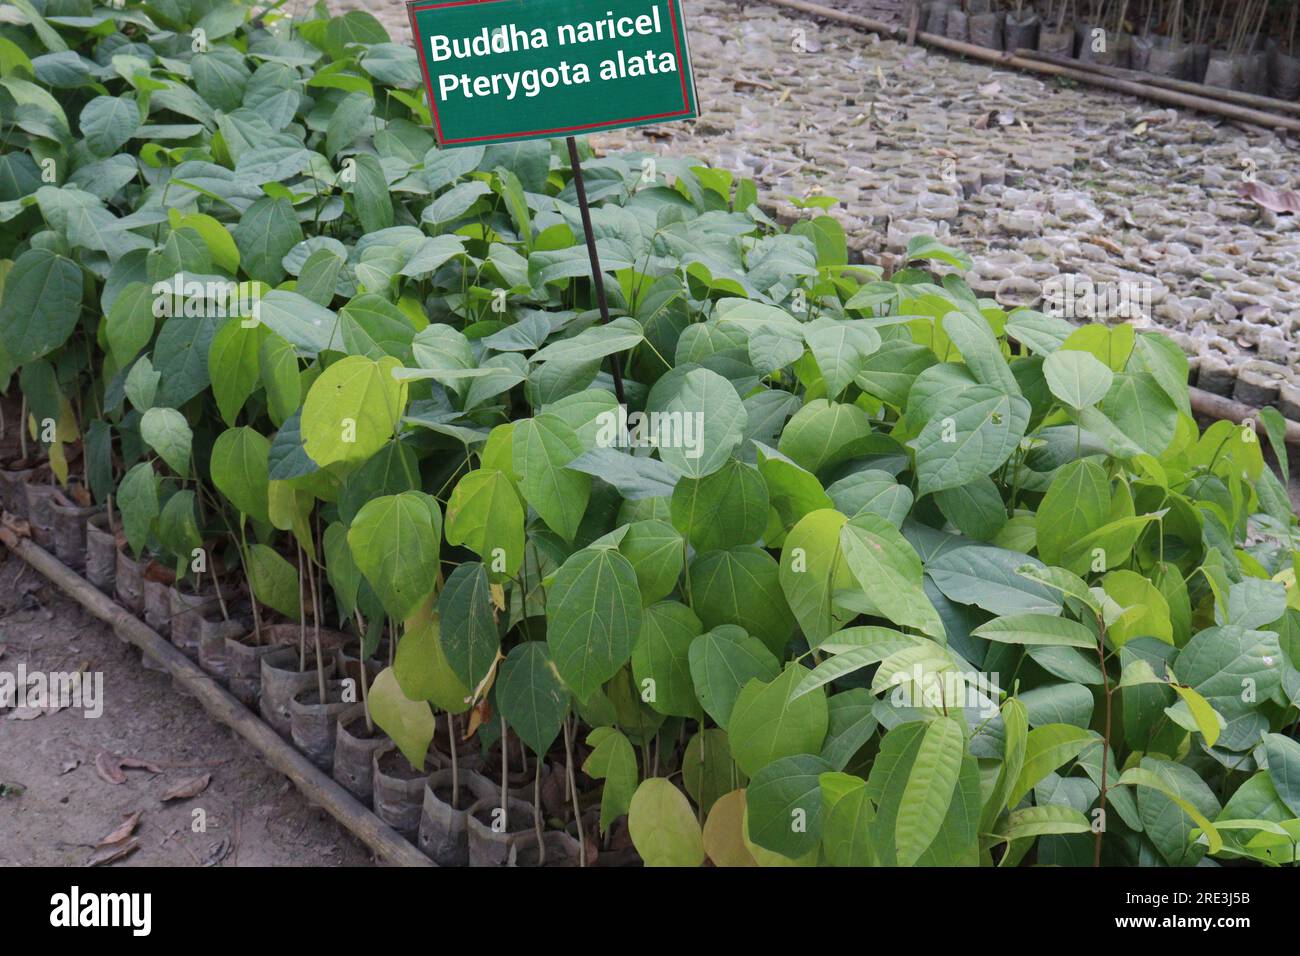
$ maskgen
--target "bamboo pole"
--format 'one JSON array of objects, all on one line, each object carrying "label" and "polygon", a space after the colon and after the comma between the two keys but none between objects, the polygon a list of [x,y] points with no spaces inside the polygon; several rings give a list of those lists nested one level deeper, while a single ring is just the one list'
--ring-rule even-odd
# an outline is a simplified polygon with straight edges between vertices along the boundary
[{"label": "bamboo pole", "polygon": [[1018,49],[1015,56],[1082,69],[1120,79],[1129,79],[1172,90],[1205,96],[1249,107],[1269,108],[1300,116],[1300,102],[1290,102],[1246,92],[1210,86],[1134,70],[1090,62],[1075,61],[1053,54],[1032,50]]},{"label": "bamboo pole", "polygon": [[101,621],[111,625],[117,635],[153,658],[216,720],[229,727],[251,744],[271,766],[289,778],[308,799],[322,808],[363,843],[388,862],[400,866],[433,866],[430,860],[286,742],[175,647],[142,622],[136,619],[34,542],[19,537],[10,529],[0,524],[0,541],[11,551]]},{"label": "bamboo pole", "polygon": [[[976,45],[925,32],[919,32],[916,40],[925,45],[1004,66],[1042,74],[1060,76],[1114,91],[1166,104],[1218,115],[1271,130],[1283,129],[1300,134],[1300,117],[1288,117],[1248,108],[1219,99],[1150,86],[1135,82],[1101,75],[1076,66],[1064,66],[993,50]],[[774,5],[795,10],[817,17],[842,23],[893,38],[903,33],[905,28],[858,15],[846,13],[805,0],[767,0]]]},{"label": "bamboo pole", "polygon": [[[1246,404],[1192,386],[1189,390],[1191,409],[1197,414],[1207,417],[1239,423],[1253,420],[1257,430],[1262,432],[1265,426],[1259,416],[1259,410]],[[1300,446],[1300,423],[1286,419],[1286,427],[1285,442],[1290,445]]]}]

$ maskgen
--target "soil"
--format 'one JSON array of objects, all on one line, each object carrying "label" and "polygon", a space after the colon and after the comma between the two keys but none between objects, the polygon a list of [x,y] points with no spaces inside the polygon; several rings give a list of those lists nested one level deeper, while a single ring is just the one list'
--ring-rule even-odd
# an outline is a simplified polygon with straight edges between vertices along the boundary
[{"label": "soil", "polygon": [[[194,700],[177,694],[169,676],[141,668],[139,654],[19,560],[0,549],[0,672],[69,672],[79,669],[103,675],[103,713],[94,719],[73,708],[28,718],[32,711],[0,711],[0,866],[80,866],[90,861],[98,843],[133,813],[141,814],[134,833],[138,848],[113,866],[219,866],[368,865],[374,861],[370,852],[267,765],[254,750],[230,730],[212,721]],[[195,797],[164,802],[161,798],[172,788],[210,773],[210,783]],[[110,783],[96,766],[98,762],[113,765],[117,758],[134,758],[150,768],[123,767],[124,783]],[[206,814],[206,832],[193,831],[197,809]]]}]

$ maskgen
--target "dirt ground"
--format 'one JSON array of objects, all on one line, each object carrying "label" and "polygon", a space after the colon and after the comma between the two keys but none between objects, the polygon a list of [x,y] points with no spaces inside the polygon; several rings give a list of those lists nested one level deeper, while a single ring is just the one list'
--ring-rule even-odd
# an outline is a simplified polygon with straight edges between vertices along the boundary
[{"label": "dirt ground", "polygon": [[[0,551],[0,671],[87,672],[103,674],[102,716],[91,718],[75,708],[52,712],[28,709],[0,711],[0,865],[77,866],[91,861],[98,843],[136,812],[141,813],[133,835],[138,847],[114,866],[174,866],[365,865],[373,861],[367,849],[302,796],[230,730],[212,721],[195,701],[174,691],[170,677],[141,667],[139,653],[15,557]],[[210,784],[193,798],[162,800],[170,789],[210,774]],[[122,767],[123,782],[112,783],[114,764],[131,757],[148,767]],[[206,832],[195,823],[206,815]]]}]

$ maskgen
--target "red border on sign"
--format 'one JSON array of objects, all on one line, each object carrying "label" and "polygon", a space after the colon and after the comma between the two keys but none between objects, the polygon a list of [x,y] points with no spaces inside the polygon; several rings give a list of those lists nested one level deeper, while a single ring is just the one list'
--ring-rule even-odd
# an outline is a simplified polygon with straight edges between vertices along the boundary
[{"label": "red border on sign", "polygon": [[408,14],[421,65],[426,81],[426,89],[439,145],[471,143],[489,140],[500,140],[521,137],[575,132],[620,124],[662,119],[686,115],[691,112],[677,23],[675,0],[666,0],[678,63],[683,97],[683,109],[672,112],[609,120],[595,123],[548,129],[530,130],[455,139],[444,139],[427,64],[416,21],[416,13],[422,11],[482,3],[505,2],[505,0],[445,0],[441,2],[418,5],[408,4]]}]

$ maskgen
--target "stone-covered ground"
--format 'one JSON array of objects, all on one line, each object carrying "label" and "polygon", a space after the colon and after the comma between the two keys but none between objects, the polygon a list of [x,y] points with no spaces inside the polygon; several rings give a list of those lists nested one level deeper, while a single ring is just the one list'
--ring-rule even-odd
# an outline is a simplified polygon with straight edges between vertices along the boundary
[{"label": "stone-covered ground", "polygon": [[[1300,420],[1300,376],[1294,369],[1300,328],[1300,234],[1296,216],[1278,216],[1239,197],[1238,188],[1250,175],[1271,188],[1295,188],[1299,165],[1294,147],[1274,133],[1156,104],[888,41],[763,3],[689,0],[685,7],[702,115],[698,121],[616,132],[593,138],[601,150],[632,149],[691,155],[758,180],[762,200],[790,219],[802,214],[786,197],[823,193],[841,200],[833,213],[844,225],[854,251],[871,263],[898,255],[912,234],[930,233],[960,246],[975,257],[971,285],[1006,305],[1040,305],[1047,280],[1137,301],[1136,323],[1156,323],[1170,331],[1192,358],[1196,385],[1256,405],[1277,403],[1289,417]],[[360,0],[331,0],[333,9],[368,9],[383,21],[396,41],[412,42],[403,6],[377,8]]]}]

